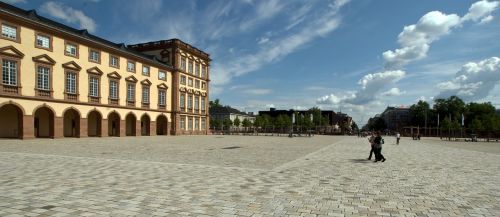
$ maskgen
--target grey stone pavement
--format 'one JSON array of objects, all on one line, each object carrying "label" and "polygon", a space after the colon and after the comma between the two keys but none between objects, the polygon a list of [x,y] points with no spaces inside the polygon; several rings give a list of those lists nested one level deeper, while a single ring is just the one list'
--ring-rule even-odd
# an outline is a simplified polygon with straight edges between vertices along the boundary
[{"label": "grey stone pavement", "polygon": [[426,138],[417,142],[404,137],[400,145],[394,145],[394,138],[386,137],[383,152],[388,160],[383,163],[376,163],[366,160],[369,150],[366,138],[318,136],[311,138],[262,137],[240,136],[180,136],[176,137],[100,138],[45,140],[0,140],[0,216],[500,216],[500,143],[452,143]]}]

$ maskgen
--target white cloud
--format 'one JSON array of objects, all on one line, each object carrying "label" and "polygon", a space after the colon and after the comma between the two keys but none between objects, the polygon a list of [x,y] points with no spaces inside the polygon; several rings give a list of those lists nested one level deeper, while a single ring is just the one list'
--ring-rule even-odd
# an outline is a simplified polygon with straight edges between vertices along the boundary
[{"label": "white cloud", "polygon": [[485,98],[498,83],[500,80],[500,57],[492,57],[478,62],[470,62],[464,65],[461,70],[457,72],[455,76],[452,80],[439,83],[436,87],[441,91],[438,96],[441,98],[450,96],[455,95],[468,101],[475,100],[479,100]]},{"label": "white cloud", "polygon": [[74,9],[71,7],[63,5],[65,4],[50,1],[45,3],[41,7],[41,12],[45,13],[53,17],[61,19],[68,23],[73,24],[79,24],[79,28],[87,29],[90,32],[95,32],[97,27],[95,21],[91,18],[85,15],[82,11]]},{"label": "white cloud", "polygon": [[382,93],[381,95],[386,96],[400,96],[406,93],[406,91],[402,91],[398,88],[391,88],[391,89],[387,91]]},{"label": "white cloud", "polygon": [[328,9],[317,18],[312,20],[299,31],[287,35],[282,37],[271,39],[266,42],[266,47],[259,50],[255,53],[240,56],[227,63],[214,63],[212,73],[213,84],[214,86],[227,84],[233,77],[242,75],[259,69],[266,64],[277,61],[295,51],[303,45],[308,43],[318,37],[322,37],[336,29],[340,23],[340,17],[337,16],[339,8],[349,1],[337,0],[327,8]]},{"label": "white cloud", "polygon": [[467,14],[463,16],[462,20],[465,21],[471,20],[475,22],[486,19],[491,19],[493,18],[490,14],[500,6],[500,2],[496,1],[481,0],[471,5]]},{"label": "white cloud", "polygon": [[500,4],[498,1],[492,1],[482,0],[471,5],[467,14],[462,17],[455,14],[445,14],[439,11],[433,11],[422,16],[416,24],[405,26],[402,31],[398,36],[398,42],[402,47],[393,51],[389,50],[383,53],[383,56],[386,62],[386,67],[391,68],[399,68],[413,61],[424,58],[429,50],[431,43],[450,33],[453,29],[461,26],[464,22],[469,21],[478,22],[482,24],[489,22],[493,19],[492,12],[497,9]]},{"label": "white cloud", "polygon": [[268,0],[266,1],[259,1],[255,8],[256,8],[255,13],[250,17],[240,24],[240,30],[245,31],[247,31],[254,28],[259,25],[264,21],[269,19],[275,16],[280,13],[285,6],[287,1],[272,0]]},{"label": "white cloud", "polygon": [[366,75],[357,83],[361,85],[361,89],[355,93],[355,97],[350,98],[345,100],[346,102],[357,105],[364,104],[372,101],[376,99],[376,96],[390,85],[402,79],[407,74],[401,70],[395,70],[393,71],[387,71],[371,74]]}]

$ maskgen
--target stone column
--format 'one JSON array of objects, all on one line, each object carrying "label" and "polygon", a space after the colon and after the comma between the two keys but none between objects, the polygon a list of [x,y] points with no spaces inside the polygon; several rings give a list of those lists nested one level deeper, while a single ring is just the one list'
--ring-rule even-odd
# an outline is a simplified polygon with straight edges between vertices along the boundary
[{"label": "stone column", "polygon": [[126,136],[126,121],[124,120],[120,120],[120,124],[119,135],[117,136],[121,137]]},{"label": "stone column", "polygon": [[136,120],[135,129],[135,136],[141,136],[142,134],[141,120]]},{"label": "stone column", "polygon": [[150,134],[151,136],[155,136],[157,135],[156,122],[154,121],[150,121]]},{"label": "stone column", "polygon": [[53,137],[56,138],[63,138],[64,136],[64,121],[63,117],[54,117],[54,128]]},{"label": "stone column", "polygon": [[108,120],[106,119],[102,119],[101,122],[101,137],[107,137],[109,136],[108,127]]},{"label": "stone column", "polygon": [[24,115],[22,121],[22,129],[23,135],[21,135],[21,138],[24,139],[31,139],[35,138],[34,125],[34,119],[32,115]]},{"label": "stone column", "polygon": [[81,118],[80,121],[80,126],[79,126],[80,128],[79,137],[82,138],[88,137],[88,119],[84,118]]}]

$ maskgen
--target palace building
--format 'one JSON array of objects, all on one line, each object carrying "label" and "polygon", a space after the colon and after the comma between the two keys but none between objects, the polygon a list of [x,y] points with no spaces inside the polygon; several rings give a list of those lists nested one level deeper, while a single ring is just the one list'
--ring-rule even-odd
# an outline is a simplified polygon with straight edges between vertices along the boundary
[{"label": "palace building", "polygon": [[210,58],[208,54],[178,39],[174,39],[131,45],[117,44],[91,34],[84,30],[75,29],[38,15],[34,10],[28,11],[0,2],[0,59],[2,70],[0,81],[0,138],[36,138],[131,136],[169,135],[202,135],[208,133],[209,116],[208,112],[209,74]]}]

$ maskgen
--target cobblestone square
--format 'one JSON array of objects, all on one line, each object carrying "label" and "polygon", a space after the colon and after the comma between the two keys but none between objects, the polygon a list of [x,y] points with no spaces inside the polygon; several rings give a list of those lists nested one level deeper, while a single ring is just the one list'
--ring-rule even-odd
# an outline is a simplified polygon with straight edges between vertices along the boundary
[{"label": "cobblestone square", "polygon": [[419,141],[403,138],[400,145],[395,145],[394,138],[386,137],[383,152],[387,159],[385,163],[375,163],[367,160],[369,148],[366,138],[348,137],[315,136],[311,138],[297,138],[256,136],[178,136],[174,137],[100,138],[41,140],[0,140],[0,216],[500,216],[500,143],[453,143],[427,138]]}]

